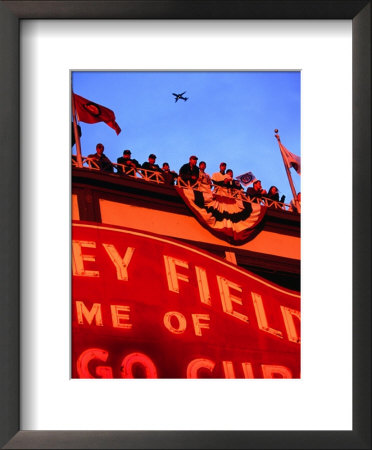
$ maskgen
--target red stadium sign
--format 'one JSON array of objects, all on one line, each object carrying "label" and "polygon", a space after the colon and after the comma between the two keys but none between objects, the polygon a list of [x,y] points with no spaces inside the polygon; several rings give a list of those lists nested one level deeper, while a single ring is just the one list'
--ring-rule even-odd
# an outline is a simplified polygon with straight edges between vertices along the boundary
[{"label": "red stadium sign", "polygon": [[72,231],[72,378],[300,378],[300,294],[280,287],[222,259],[199,249],[174,240],[130,229],[87,223],[75,222]]}]

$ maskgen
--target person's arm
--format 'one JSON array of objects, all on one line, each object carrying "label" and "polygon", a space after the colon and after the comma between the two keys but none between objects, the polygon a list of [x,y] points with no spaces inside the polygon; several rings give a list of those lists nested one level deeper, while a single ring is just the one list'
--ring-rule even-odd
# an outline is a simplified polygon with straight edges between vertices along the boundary
[{"label": "person's arm", "polygon": [[117,164],[119,164],[118,166],[116,166],[117,173],[121,173],[119,174],[123,173],[123,169],[121,165],[120,164],[123,164],[120,162],[121,158],[119,158],[121,157],[117,158]]},{"label": "person's arm", "polygon": [[194,168],[191,172],[190,177],[192,183],[193,181],[193,184],[197,182],[198,181],[200,172],[199,169]]},{"label": "person's arm", "polygon": [[237,180],[233,180],[234,188],[238,190],[242,190],[244,188],[240,185],[242,184]]},{"label": "person's arm", "polygon": [[113,172],[113,165],[111,161],[107,156],[103,155],[104,156],[104,160],[105,170],[112,172]]},{"label": "person's arm", "polygon": [[[223,181],[219,180],[216,179],[216,174],[213,174],[212,177],[213,184],[217,185],[218,186],[223,186]],[[218,177],[218,174],[217,175]]]},{"label": "person's arm", "polygon": [[250,187],[250,188],[247,189],[246,194],[246,195],[252,199],[256,197],[257,197],[257,193],[254,189]]}]

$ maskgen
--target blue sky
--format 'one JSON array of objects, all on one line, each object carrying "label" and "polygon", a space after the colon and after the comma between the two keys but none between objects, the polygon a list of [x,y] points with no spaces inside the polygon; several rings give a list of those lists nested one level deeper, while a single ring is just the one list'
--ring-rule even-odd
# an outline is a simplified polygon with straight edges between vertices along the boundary
[{"label": "blue sky", "polygon": [[[117,136],[114,130],[103,123],[91,124],[80,123],[82,130],[81,144],[83,157],[94,152],[98,141],[105,145],[105,153],[114,163],[122,154],[124,149],[130,149],[133,155],[141,164],[148,159],[149,153],[156,153],[159,166],[166,161],[176,172],[194,154],[207,163],[206,171],[210,174],[219,170],[219,162],[224,161],[234,172],[234,177],[250,170],[261,180],[264,188],[268,190],[271,185],[276,185],[289,203],[292,196],[277,141],[273,129],[278,128],[282,143],[290,152],[300,155],[300,72],[197,72],[191,71],[167,72],[101,72],[84,71],[72,73],[73,92],[113,110],[122,132]],[[291,168],[292,176],[296,190],[300,191],[300,176]],[[180,93],[184,91],[189,100],[175,102],[172,93]]]}]

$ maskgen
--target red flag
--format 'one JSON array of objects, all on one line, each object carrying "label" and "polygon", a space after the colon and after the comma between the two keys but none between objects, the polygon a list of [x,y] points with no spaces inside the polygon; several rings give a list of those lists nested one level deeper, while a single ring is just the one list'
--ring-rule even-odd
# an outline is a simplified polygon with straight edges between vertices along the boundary
[{"label": "red flag", "polygon": [[104,122],[110,127],[114,129],[117,135],[122,131],[116,121],[115,115],[113,111],[103,106],[91,101],[84,98],[76,94],[73,94],[75,103],[75,107],[77,115],[79,121],[91,124],[93,123]]}]

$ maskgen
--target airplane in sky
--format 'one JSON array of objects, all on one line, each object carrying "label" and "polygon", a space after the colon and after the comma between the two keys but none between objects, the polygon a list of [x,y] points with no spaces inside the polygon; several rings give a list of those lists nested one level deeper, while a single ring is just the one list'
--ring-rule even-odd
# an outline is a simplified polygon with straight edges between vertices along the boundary
[{"label": "airplane in sky", "polygon": [[183,97],[183,93],[184,95],[186,91],[180,94],[177,94],[173,93],[172,96],[173,94],[176,98],[175,97],[175,102],[176,102],[180,99],[184,100],[184,101],[188,100],[188,97]]}]

